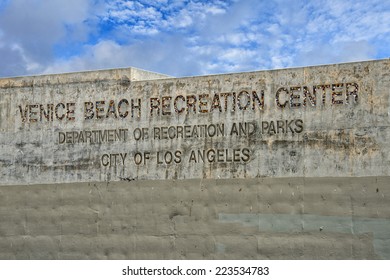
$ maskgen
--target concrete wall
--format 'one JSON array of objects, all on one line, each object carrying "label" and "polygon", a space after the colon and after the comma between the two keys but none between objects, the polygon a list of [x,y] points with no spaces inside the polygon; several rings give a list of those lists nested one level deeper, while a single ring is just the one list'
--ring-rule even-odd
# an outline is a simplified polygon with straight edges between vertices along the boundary
[{"label": "concrete wall", "polygon": [[133,68],[69,74],[0,79],[0,259],[165,259],[234,259],[259,258],[282,259],[390,259],[390,216],[388,202],[390,183],[390,154],[388,142],[390,138],[390,59],[346,64],[186,78],[173,78]]},{"label": "concrete wall", "polygon": [[0,80],[0,148],[2,152],[0,160],[2,184],[84,182],[157,179],[224,178],[289,177],[372,176],[389,176],[389,108],[390,60],[368,62],[211,76],[134,81],[123,78],[123,73],[118,70],[10,79]]},{"label": "concrete wall", "polygon": [[0,259],[7,259],[390,259],[390,193],[388,177],[363,177],[359,178],[308,178],[216,179],[166,180],[100,183],[82,183],[23,186],[1,186],[0,191]]}]

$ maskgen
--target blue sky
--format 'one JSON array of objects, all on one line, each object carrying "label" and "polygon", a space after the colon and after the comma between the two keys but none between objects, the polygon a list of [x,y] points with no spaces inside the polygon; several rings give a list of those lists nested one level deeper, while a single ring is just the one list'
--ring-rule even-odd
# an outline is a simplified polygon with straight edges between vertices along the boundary
[{"label": "blue sky", "polygon": [[320,1],[252,0],[203,1],[155,0],[124,1],[111,0],[0,0],[0,77],[69,72],[133,66],[178,77],[185,76],[283,68],[386,58],[390,57],[390,0],[343,0]]}]

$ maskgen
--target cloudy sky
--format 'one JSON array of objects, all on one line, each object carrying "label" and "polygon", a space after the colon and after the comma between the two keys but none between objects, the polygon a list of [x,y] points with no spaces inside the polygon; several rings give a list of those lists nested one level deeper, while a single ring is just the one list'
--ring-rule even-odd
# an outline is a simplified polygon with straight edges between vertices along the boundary
[{"label": "cloudy sky", "polygon": [[328,1],[290,0],[213,0],[209,1],[193,0],[142,0],[136,1],[120,0],[0,0],[0,77],[56,73],[132,66],[178,77],[183,76],[258,70],[345,62],[386,58],[390,57],[390,0],[332,0]]}]

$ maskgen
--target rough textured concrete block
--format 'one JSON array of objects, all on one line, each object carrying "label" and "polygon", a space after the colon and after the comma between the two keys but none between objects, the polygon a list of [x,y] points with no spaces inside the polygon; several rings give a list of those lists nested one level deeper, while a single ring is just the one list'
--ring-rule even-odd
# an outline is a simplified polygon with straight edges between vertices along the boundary
[{"label": "rough textured concrete block", "polygon": [[0,259],[390,259],[390,155],[389,151],[390,127],[390,60],[384,60],[311,67],[196,77],[174,78],[133,68],[30,77],[0,79]]}]

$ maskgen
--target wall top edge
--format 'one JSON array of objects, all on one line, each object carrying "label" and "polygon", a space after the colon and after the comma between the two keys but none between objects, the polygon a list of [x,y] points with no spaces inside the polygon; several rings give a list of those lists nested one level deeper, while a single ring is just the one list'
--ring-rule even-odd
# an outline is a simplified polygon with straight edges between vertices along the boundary
[{"label": "wall top edge", "polygon": [[338,63],[318,65],[313,65],[296,67],[292,67],[273,69],[258,70],[239,72],[233,72],[194,76],[175,77],[159,73],[149,71],[133,67],[84,71],[63,73],[49,74],[26,76],[8,77],[0,78],[0,87],[20,87],[47,84],[59,84],[74,83],[93,82],[116,81],[120,81],[124,83],[140,81],[149,81],[165,79],[182,79],[210,77],[225,75],[244,74],[267,72],[274,72],[286,70],[291,70],[308,69],[326,67],[333,67],[378,63],[383,63],[390,62],[390,58],[384,58],[386,59],[371,60],[352,62]]}]

